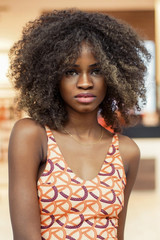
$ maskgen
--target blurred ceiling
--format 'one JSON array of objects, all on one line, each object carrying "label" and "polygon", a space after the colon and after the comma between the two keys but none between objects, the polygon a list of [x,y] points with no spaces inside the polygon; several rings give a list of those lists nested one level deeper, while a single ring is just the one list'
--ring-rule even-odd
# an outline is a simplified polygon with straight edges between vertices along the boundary
[{"label": "blurred ceiling", "polygon": [[50,11],[54,9],[72,8],[74,7],[82,9],[91,10],[107,11],[130,10],[154,10],[154,0],[100,0],[96,1],[92,0],[37,0],[0,0],[0,51],[7,51],[15,41],[19,39],[22,31],[23,26],[29,21],[34,19],[39,16],[42,12],[46,11]]}]

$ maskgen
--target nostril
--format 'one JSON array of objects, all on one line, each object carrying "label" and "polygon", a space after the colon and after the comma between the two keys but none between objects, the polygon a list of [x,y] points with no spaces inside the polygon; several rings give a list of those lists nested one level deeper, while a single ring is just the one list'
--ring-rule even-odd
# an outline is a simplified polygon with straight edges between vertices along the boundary
[{"label": "nostril", "polygon": [[79,89],[84,89],[85,90],[92,89],[94,87],[92,86],[78,86]]}]

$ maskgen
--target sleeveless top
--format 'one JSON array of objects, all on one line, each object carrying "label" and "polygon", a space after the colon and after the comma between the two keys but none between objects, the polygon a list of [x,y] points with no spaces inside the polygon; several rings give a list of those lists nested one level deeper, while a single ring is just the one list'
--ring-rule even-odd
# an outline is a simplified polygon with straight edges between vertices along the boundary
[{"label": "sleeveless top", "polygon": [[41,232],[42,240],[58,240],[62,239],[77,240],[91,240],[95,239],[106,240],[117,240],[118,215],[122,210],[124,203],[124,190],[126,183],[126,177],[122,160],[119,151],[118,135],[113,135],[112,141],[100,171],[97,176],[90,180],[83,180],[72,171],[67,164],[60,150],[50,129],[46,128],[48,139],[48,154],[47,161],[44,172],[42,174],[37,183],[41,222]]}]

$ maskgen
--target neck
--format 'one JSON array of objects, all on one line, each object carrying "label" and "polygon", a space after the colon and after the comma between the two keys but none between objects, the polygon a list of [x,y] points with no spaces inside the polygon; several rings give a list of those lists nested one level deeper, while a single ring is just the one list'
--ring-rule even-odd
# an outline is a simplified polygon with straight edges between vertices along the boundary
[{"label": "neck", "polygon": [[63,127],[72,133],[77,135],[86,137],[90,136],[94,134],[98,131],[98,135],[101,127],[98,123],[97,116],[97,111],[94,112],[90,113],[75,113],[69,112],[69,120],[65,126]]}]

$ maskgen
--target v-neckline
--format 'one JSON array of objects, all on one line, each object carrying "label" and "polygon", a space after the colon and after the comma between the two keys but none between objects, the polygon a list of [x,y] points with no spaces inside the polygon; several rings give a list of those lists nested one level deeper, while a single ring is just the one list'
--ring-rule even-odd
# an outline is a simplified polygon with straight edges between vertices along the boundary
[{"label": "v-neckline", "polygon": [[74,175],[73,179],[75,180],[79,180],[77,181],[83,183],[91,182],[95,181],[98,177],[102,170],[105,163],[105,161],[108,157],[108,156],[112,155],[110,153],[111,147],[112,149],[113,144],[116,134],[113,134],[111,142],[109,145],[108,149],[106,153],[100,169],[97,175],[91,179],[83,179],[76,174],[68,164],[63,155],[58,145],[54,135],[53,131],[52,131],[49,129],[51,133],[50,139],[54,142],[54,145],[55,143],[58,151],[58,153],[66,166],[66,167],[69,171],[70,172]]}]

